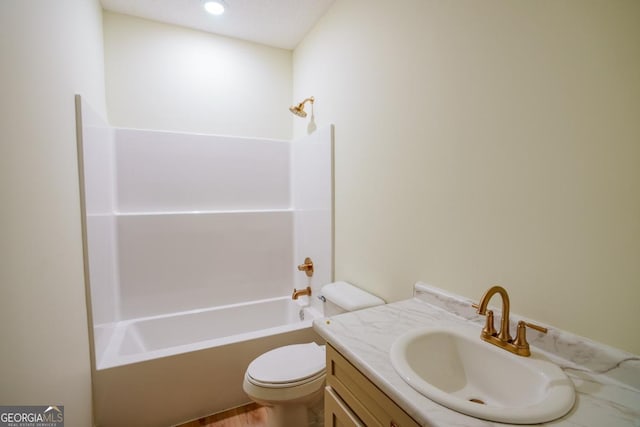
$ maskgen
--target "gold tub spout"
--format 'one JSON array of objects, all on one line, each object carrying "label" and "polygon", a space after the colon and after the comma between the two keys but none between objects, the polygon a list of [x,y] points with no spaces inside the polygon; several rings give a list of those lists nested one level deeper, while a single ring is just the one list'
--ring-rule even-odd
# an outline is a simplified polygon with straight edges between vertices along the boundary
[{"label": "gold tub spout", "polygon": [[297,298],[303,295],[311,296],[312,291],[310,286],[308,286],[304,289],[302,289],[298,290],[294,288],[292,296],[293,301],[299,299]]}]

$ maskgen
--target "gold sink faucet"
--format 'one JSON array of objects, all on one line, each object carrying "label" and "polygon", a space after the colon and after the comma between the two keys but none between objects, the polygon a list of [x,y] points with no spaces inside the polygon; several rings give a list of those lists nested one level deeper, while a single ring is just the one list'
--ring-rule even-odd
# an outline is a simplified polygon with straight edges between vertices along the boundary
[{"label": "gold sink faucet", "polygon": [[[495,285],[485,292],[476,308],[479,315],[487,315],[487,307],[489,302],[493,295],[497,293],[501,296],[502,302],[501,327],[497,337],[501,342],[511,342],[511,337],[509,331],[509,319],[510,303],[508,293],[502,286]],[[483,339],[487,336],[494,336],[495,330],[493,326],[493,312],[489,311],[487,322],[482,335]]]},{"label": "gold sink faucet", "polygon": [[[541,332],[546,333],[548,329],[525,321],[519,321],[518,324],[516,338],[512,340],[509,330],[509,319],[510,303],[507,291],[502,287],[498,285],[494,285],[486,291],[478,304],[471,304],[476,309],[478,314],[487,316],[486,323],[481,333],[481,339],[520,356],[530,356],[530,348],[526,338],[526,327],[532,328]],[[493,311],[486,309],[490,300],[497,292],[502,298],[502,310],[500,331],[496,332],[494,325],[494,320]]]}]

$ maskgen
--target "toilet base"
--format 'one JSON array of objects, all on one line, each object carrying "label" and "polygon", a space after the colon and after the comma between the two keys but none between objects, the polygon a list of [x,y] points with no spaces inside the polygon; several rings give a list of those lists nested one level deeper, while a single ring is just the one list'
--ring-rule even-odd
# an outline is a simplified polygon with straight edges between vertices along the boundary
[{"label": "toilet base", "polygon": [[305,398],[304,401],[292,402],[288,402],[284,404],[274,404],[274,402],[266,402],[256,401],[265,406],[267,411],[267,427],[324,427],[324,403],[323,388],[313,396]]}]

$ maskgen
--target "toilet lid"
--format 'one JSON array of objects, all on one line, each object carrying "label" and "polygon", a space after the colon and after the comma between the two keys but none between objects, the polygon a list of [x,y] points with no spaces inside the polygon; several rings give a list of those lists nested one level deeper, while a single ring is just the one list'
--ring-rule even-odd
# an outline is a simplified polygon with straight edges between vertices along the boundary
[{"label": "toilet lid", "polygon": [[313,343],[290,345],[274,349],[263,354],[251,362],[247,370],[248,376],[261,383],[268,384],[281,384],[297,382],[312,378],[323,372],[326,366],[325,355],[325,347]]}]

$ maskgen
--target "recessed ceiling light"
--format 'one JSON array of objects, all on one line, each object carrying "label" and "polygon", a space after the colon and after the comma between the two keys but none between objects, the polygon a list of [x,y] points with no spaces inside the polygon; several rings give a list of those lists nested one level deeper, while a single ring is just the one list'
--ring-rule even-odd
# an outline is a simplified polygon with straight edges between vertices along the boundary
[{"label": "recessed ceiling light", "polygon": [[225,9],[225,8],[222,2],[218,1],[207,1],[204,5],[205,10],[209,13],[215,15],[220,15],[224,13]]}]

